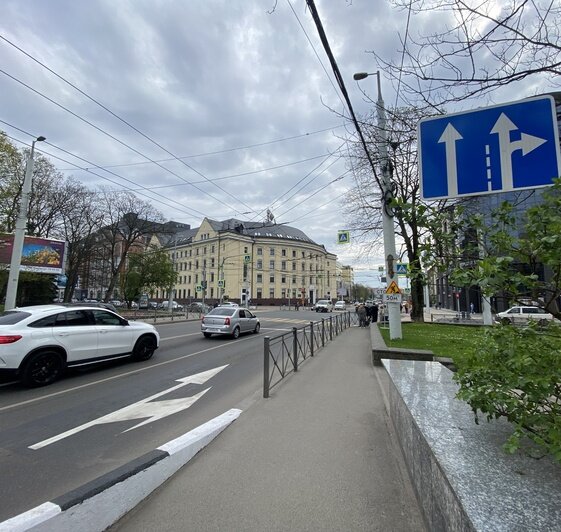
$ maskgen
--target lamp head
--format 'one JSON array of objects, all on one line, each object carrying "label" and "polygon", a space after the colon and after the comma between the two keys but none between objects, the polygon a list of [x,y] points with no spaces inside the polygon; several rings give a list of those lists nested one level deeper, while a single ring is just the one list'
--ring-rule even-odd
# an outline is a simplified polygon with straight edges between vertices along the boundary
[{"label": "lamp head", "polygon": [[356,73],[353,75],[353,79],[357,81],[360,80],[364,79],[369,76],[369,74],[365,72],[358,72],[360,73]]},{"label": "lamp head", "polygon": [[40,137],[37,137],[36,141],[41,142],[41,141],[45,141],[46,139],[46,137],[42,136],[38,136]]}]

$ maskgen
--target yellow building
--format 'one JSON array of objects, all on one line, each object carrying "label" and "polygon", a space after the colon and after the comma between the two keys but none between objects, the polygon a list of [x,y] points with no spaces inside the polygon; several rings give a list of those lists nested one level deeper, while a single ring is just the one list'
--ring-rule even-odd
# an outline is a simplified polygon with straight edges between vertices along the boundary
[{"label": "yellow building", "polygon": [[354,275],[354,271],[352,267],[338,263],[336,264],[337,284],[337,294],[339,299],[349,301],[353,299],[353,295]]},{"label": "yellow building", "polygon": [[[303,304],[312,304],[320,298],[337,299],[337,284],[336,255],[328,252],[325,247],[314,242],[300,230],[286,225],[269,222],[250,222],[233,219],[218,221],[205,218],[199,227],[179,232],[165,244],[178,272],[178,280],[174,288],[174,298],[180,302],[204,299],[212,303],[224,299],[254,305],[286,304],[297,299]],[[170,295],[164,291],[156,295],[164,300]]]}]

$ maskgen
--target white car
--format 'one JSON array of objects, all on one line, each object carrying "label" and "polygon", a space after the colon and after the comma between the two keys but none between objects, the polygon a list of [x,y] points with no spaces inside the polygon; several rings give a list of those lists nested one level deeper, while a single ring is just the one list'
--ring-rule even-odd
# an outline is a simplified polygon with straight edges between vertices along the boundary
[{"label": "white car", "polygon": [[332,312],[333,310],[333,305],[331,301],[329,300],[322,299],[317,301],[313,309],[317,312]]},{"label": "white car", "polygon": [[127,357],[138,361],[150,359],[159,346],[160,336],[152,325],[141,322],[130,321],[107,309],[96,307],[90,307],[86,304],[82,306],[63,307],[59,305],[45,305],[21,307],[6,311],[0,314],[0,372],[14,374],[27,386],[41,386],[51,384],[61,375],[66,367],[85,366],[109,360]]},{"label": "white car", "polygon": [[337,301],[334,306],[333,309],[335,311],[345,311],[346,309],[346,303],[343,301]]},{"label": "white car", "polygon": [[503,312],[497,313],[496,317],[497,321],[507,324],[527,324],[531,319],[541,324],[546,324],[551,321],[556,321],[553,315],[538,307],[530,306],[515,306]]}]

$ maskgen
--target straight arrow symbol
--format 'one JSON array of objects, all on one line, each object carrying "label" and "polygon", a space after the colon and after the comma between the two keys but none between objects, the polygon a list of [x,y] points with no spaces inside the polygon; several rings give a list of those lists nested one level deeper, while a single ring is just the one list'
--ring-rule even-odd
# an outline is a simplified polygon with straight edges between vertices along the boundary
[{"label": "straight arrow symbol", "polygon": [[153,421],[158,420],[188,408],[204,395],[210,387],[193,396],[185,398],[151,402],[155,399],[190,384],[203,384],[228,366],[224,365],[204,372],[178,379],[179,384],[114,412],[96,419],[60,434],[30,446],[30,449],[37,450],[96,425],[129,420],[149,418],[123,432],[137,428]]},{"label": "straight arrow symbol", "polygon": [[449,122],[438,141],[438,143],[445,143],[446,170],[447,178],[447,194],[452,197],[458,195],[458,177],[456,151],[456,142],[463,139],[460,133],[455,129],[453,125]]}]

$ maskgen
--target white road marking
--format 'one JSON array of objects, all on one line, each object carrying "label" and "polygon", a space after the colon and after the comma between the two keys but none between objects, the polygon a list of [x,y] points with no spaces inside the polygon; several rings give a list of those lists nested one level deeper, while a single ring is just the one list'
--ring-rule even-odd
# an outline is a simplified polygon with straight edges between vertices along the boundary
[{"label": "white road marking", "polygon": [[[224,343],[186,355],[147,366],[124,373],[78,386],[70,388],[24,401],[5,406],[6,407],[0,407],[0,412],[41,401],[75,391],[83,389],[99,384],[112,381],[123,377],[136,374],[145,371],[189,358],[204,353],[229,346],[229,343]],[[255,336],[247,339],[238,339],[235,343],[240,343],[255,338]]]},{"label": "white road marking", "polygon": [[126,432],[176,413],[188,408],[206,393],[210,387],[193,396],[184,398],[151,402],[155,399],[192,383],[203,384],[229,365],[224,365],[204,372],[178,379],[179,384],[137,402],[60,434],[30,446],[30,449],[37,450],[96,425],[136,419],[149,418],[123,432]]}]

